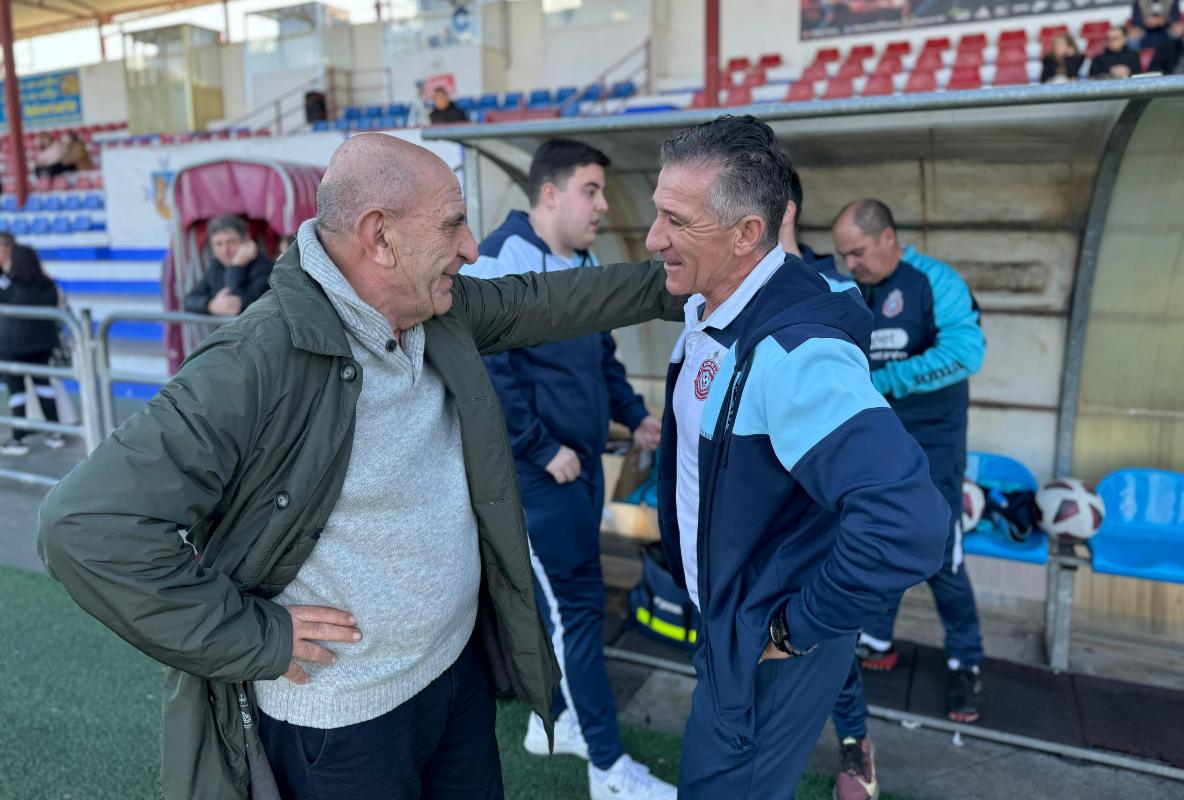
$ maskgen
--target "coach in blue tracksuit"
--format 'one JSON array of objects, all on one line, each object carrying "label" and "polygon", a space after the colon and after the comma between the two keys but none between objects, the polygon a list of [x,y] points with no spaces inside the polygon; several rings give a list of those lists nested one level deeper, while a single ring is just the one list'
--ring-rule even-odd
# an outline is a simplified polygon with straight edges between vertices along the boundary
[{"label": "coach in blue tracksuit", "polygon": [[686,130],[665,143],[654,201],[657,214],[646,245],[665,260],[668,291],[693,295],[686,305],[686,328],[675,347],[668,377],[659,472],[659,514],[666,557],[676,577],[682,577],[702,615],[695,661],[698,680],[684,739],[679,800],[791,796],[851,664],[857,629],[939,568],[950,512],[930,478],[924,455],[871,382],[861,342],[868,337],[872,318],[865,308],[830,287],[798,257],[785,255],[776,238],[786,208],[790,165],[769,126],[751,117],[726,117]]},{"label": "coach in blue tracksuit", "polygon": [[[657,779],[624,752],[618,735],[616,707],[603,659],[604,590],[600,559],[599,534],[605,490],[601,464],[610,417],[632,429],[637,445],[655,449],[661,425],[631,388],[609,332],[487,357],[485,362],[504,412],[521,487],[536,581],[536,595],[563,673],[561,695],[555,699],[555,751],[588,759],[591,800],[674,800],[675,788]],[[596,265],[591,247],[608,206],[604,195],[608,157],[581,142],[558,139],[545,143],[534,156],[528,182],[530,213],[515,211],[479,247],[480,258],[464,272],[484,279],[531,272],[544,272]],[[532,715],[524,743],[528,752],[546,756],[549,744],[540,719]]]},{"label": "coach in blue tracksuit", "polygon": [[[955,721],[972,722],[980,715],[982,645],[972,586],[962,562],[961,491],[966,459],[967,418],[969,401],[968,378],[981,368],[985,347],[978,309],[965,282],[949,265],[900,245],[890,209],[880,201],[868,199],[849,204],[831,226],[838,259],[857,283],[874,317],[870,356],[873,382],[927,454],[933,479],[951,508],[951,528],[942,569],[928,580],[946,632],[945,642],[950,673],[946,714]],[[860,640],[860,658],[864,668],[889,669],[897,662],[892,637],[896,610],[896,606],[865,625]]]}]

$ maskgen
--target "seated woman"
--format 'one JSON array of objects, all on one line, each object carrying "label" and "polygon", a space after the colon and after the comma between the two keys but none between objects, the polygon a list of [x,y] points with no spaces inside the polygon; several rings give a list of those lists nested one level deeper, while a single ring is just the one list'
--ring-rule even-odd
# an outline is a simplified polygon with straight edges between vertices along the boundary
[{"label": "seated woman", "polygon": [[1041,79],[1041,83],[1058,83],[1076,80],[1079,76],[1084,60],[1084,56],[1078,48],[1076,43],[1067,33],[1058,33],[1051,40],[1049,51],[1044,55]]},{"label": "seated woman", "polygon": [[85,143],[76,131],[71,131],[67,137],[67,147],[62,163],[66,171],[89,171],[95,168]]},{"label": "seated woman", "polygon": [[266,292],[273,262],[258,250],[256,243],[249,237],[247,223],[236,215],[222,215],[211,220],[207,227],[208,241],[212,255],[203,278],[184,298],[185,311],[224,316],[236,316]]}]

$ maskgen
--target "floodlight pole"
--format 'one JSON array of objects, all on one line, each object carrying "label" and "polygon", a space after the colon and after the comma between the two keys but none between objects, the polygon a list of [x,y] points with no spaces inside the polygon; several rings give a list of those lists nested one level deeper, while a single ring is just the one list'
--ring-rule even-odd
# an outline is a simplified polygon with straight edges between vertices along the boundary
[{"label": "floodlight pole", "polygon": [[706,72],[704,84],[704,94],[707,107],[717,107],[719,103],[719,84],[720,72],[719,53],[720,31],[720,0],[705,0],[705,66]]},{"label": "floodlight pole", "polygon": [[0,0],[0,45],[3,49],[4,65],[4,87],[7,121],[11,146],[10,150],[12,159],[11,170],[14,181],[12,189],[16,195],[18,207],[23,207],[29,192],[26,156],[23,139],[22,120],[18,82],[13,51],[13,33],[11,3],[6,0]]}]

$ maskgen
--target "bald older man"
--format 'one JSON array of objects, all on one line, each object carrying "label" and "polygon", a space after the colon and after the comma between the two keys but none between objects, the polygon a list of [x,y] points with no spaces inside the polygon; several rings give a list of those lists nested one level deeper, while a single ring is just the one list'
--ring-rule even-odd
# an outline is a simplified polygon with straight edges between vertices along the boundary
[{"label": "bald older man", "polygon": [[493,687],[514,688],[547,721],[559,671],[535,605],[521,506],[505,426],[480,355],[640,322],[676,310],[660,265],[627,265],[481,280],[457,274],[478,255],[457,180],[448,166],[424,149],[383,134],[351,138],[336,151],[318,191],[318,210],[274,269],[268,294],[202,344],[164,389],[50,492],[41,510],[39,548],[47,567],[82,607],[146,654],[168,665],[162,781],[166,796],[197,798],[500,798],[503,792],[494,731]]}]

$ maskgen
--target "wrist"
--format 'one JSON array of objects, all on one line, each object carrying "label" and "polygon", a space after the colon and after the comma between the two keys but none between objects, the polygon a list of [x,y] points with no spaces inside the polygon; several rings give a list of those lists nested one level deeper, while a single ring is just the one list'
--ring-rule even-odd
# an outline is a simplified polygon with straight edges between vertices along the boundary
[{"label": "wrist", "polygon": [[786,606],[782,606],[772,617],[769,627],[769,639],[776,648],[790,657],[797,657],[806,655],[812,651],[817,645],[804,649],[794,646],[792,639],[792,634],[787,621]]}]

